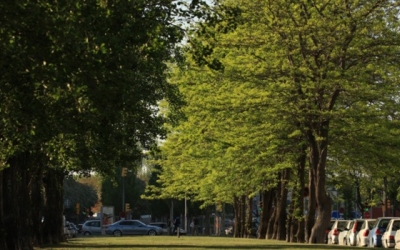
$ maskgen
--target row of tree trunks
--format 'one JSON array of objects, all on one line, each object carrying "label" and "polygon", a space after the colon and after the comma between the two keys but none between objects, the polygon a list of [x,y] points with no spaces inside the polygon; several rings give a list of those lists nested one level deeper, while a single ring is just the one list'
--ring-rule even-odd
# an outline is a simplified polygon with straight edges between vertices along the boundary
[{"label": "row of tree trunks", "polygon": [[288,195],[287,182],[289,181],[291,169],[286,169],[281,171],[280,176],[280,181],[278,185],[278,191],[276,194],[275,217],[273,223],[273,228],[272,239],[283,240],[285,240],[286,236],[286,222],[287,214],[286,210],[287,204],[287,193]]},{"label": "row of tree trunks", "polygon": [[252,237],[252,223],[253,215],[252,217],[253,205],[253,200],[252,198],[248,196],[243,195],[239,197],[234,197],[234,217],[235,221],[234,230],[233,236],[239,238],[247,238]]},{"label": "row of tree trunks", "polygon": [[[41,168],[37,162],[33,159],[29,153],[24,153],[9,159],[9,167],[0,172],[0,249],[9,250],[31,250],[35,246],[42,246],[49,243],[57,243],[61,241],[63,236],[62,219],[63,210],[62,195],[62,186],[64,174],[62,171]],[[46,186],[44,186],[43,179],[49,180]],[[46,172],[46,177],[43,176]]]}]

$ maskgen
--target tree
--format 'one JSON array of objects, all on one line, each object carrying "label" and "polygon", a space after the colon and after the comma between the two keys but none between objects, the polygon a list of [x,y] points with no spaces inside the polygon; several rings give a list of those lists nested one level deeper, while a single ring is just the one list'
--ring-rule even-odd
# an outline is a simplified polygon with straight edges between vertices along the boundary
[{"label": "tree", "polygon": [[[142,157],[142,149],[151,145],[158,136],[164,133],[162,125],[167,117],[158,116],[157,103],[162,100],[169,100],[171,107],[177,106],[179,99],[175,88],[167,82],[167,62],[173,58],[176,44],[182,37],[181,29],[174,23],[175,19],[176,4],[170,1],[104,1],[90,0],[51,3],[25,1],[0,3],[1,29],[0,49],[4,52],[0,55],[0,99],[0,132],[2,152],[0,158],[0,187],[12,182],[10,189],[1,189],[0,202],[5,205],[0,212],[0,245],[2,249],[32,249],[32,244],[56,243],[62,241],[62,184],[64,177],[72,171],[88,174],[93,170],[105,175],[113,175],[116,170],[113,166],[114,162],[129,163]],[[41,227],[42,214],[54,220],[46,220],[43,231],[34,229]],[[13,218],[13,223],[9,223],[7,218]]]},{"label": "tree", "polygon": [[[225,119],[224,112],[231,115],[228,108],[218,109],[218,105],[224,101],[234,103],[232,95],[248,94],[249,98],[245,105],[254,100],[251,89],[263,97],[269,118],[260,120],[258,127],[269,123],[267,135],[275,127],[278,135],[301,138],[297,144],[287,144],[287,148],[301,148],[302,143],[307,145],[310,165],[308,170],[310,195],[309,212],[314,211],[316,204],[318,216],[314,224],[314,213],[309,214],[307,226],[307,242],[320,243],[324,241],[324,230],[331,217],[331,200],[326,191],[327,162],[329,145],[337,143],[332,135],[336,125],[341,125],[340,121],[358,112],[361,127],[368,123],[366,119],[378,109],[383,113],[379,122],[385,123],[386,106],[397,106],[398,81],[397,54],[399,48],[398,29],[398,6],[390,1],[365,1],[348,3],[340,1],[304,3],[283,1],[222,1],[198,28],[197,33],[189,38],[191,52],[190,57],[200,65],[219,70],[223,73],[204,73],[203,68],[185,67],[193,75],[182,79],[182,87],[194,89],[184,94],[196,103],[186,111],[196,112],[195,118],[189,117],[190,126],[177,127],[170,139],[176,148],[170,152],[167,148],[163,167],[170,168],[178,177],[167,175],[160,178],[161,183],[171,178],[176,181],[175,190],[181,184],[182,176],[200,173],[205,183],[199,187],[212,195],[216,178],[223,170],[218,166],[228,166],[229,173],[246,171],[239,162],[248,162],[247,155],[237,153],[233,164],[227,156],[228,149],[222,147],[226,144],[235,150],[239,146],[232,142],[233,138],[239,138],[235,132],[240,130],[227,125],[224,130],[219,119],[228,124],[235,119]],[[293,162],[279,159],[271,162],[272,172]],[[235,179],[230,179],[240,190],[233,189],[232,193],[241,192],[243,186]],[[204,97],[209,94],[205,101],[196,99],[196,95]],[[256,159],[257,154],[252,153],[251,158]],[[278,140],[268,145],[277,145]],[[259,114],[251,110],[250,115]],[[209,142],[220,142],[216,145]],[[246,133],[249,128],[244,126]],[[163,145],[168,148],[168,142]],[[210,94],[222,90],[217,94]]]}]

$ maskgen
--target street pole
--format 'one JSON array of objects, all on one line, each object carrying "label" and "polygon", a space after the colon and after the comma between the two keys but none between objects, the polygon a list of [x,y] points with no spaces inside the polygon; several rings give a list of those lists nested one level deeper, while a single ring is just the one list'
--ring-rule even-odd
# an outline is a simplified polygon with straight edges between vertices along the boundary
[{"label": "street pole", "polygon": [[122,177],[122,212],[123,210],[126,214],[127,211],[124,210],[126,210],[125,207],[125,177]]},{"label": "street pole", "polygon": [[184,229],[187,234],[187,199],[185,194],[185,225]]}]

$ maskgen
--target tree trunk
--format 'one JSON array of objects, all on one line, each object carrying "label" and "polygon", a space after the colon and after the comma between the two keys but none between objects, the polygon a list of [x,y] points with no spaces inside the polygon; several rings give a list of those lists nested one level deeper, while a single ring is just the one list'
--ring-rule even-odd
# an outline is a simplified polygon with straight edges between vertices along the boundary
[{"label": "tree trunk", "polygon": [[30,195],[30,191],[28,188],[30,179],[32,178],[32,173],[27,171],[32,170],[29,160],[29,153],[24,153],[10,159],[9,161],[10,167],[3,171],[5,186],[3,186],[4,202],[3,206],[4,208],[4,223],[6,234],[7,249],[23,250],[27,249],[28,250],[33,249],[33,235],[34,235],[31,221],[32,215],[32,205]]},{"label": "tree trunk", "polygon": [[[273,237],[274,229],[274,225],[275,219],[277,215],[277,211],[276,204],[277,204],[276,195],[274,194],[273,198],[272,211],[271,216],[268,222],[266,237],[266,239],[272,239]],[[277,192],[277,189],[274,191]]]},{"label": "tree trunk", "polygon": [[43,235],[44,243],[49,244],[57,244],[64,240],[63,226],[63,180],[65,175],[62,170],[52,169],[49,168],[46,173],[44,184],[46,197],[46,204],[44,214],[43,231]]},{"label": "tree trunk", "polygon": [[3,171],[4,170],[0,171],[0,249],[8,249],[7,246],[6,239],[6,235],[4,219],[5,219],[4,214],[4,203],[5,191],[4,184],[7,183],[4,179]]},{"label": "tree trunk", "polygon": [[251,235],[252,229],[252,220],[253,202],[253,198],[246,196],[243,197],[248,201],[244,204],[246,204],[246,210],[245,208],[246,214],[245,233],[244,237],[247,238],[248,238],[252,237],[252,233]]},{"label": "tree trunk", "polygon": [[241,220],[240,215],[241,217],[240,208],[240,201],[238,197],[236,195],[234,198],[234,231],[233,236],[236,238],[240,237],[240,222]]},{"label": "tree trunk", "polygon": [[281,176],[278,190],[277,194],[276,213],[272,238],[275,239],[281,240],[285,240],[286,224],[287,215],[286,211],[287,197],[288,190],[287,192],[286,184],[289,179],[290,175],[290,169],[284,169],[286,170],[282,170],[280,176]]},{"label": "tree trunk", "polygon": [[259,238],[262,239],[266,239],[266,236],[268,227],[268,223],[272,215],[272,208],[274,193],[274,189],[270,189],[272,190],[264,191],[262,193],[262,203],[260,224]]},{"label": "tree trunk", "polygon": [[297,179],[298,183],[297,187],[299,188],[298,193],[297,202],[298,206],[295,209],[296,212],[295,215],[297,221],[297,225],[296,242],[298,242],[302,243],[306,241],[305,238],[305,220],[304,216],[305,204],[304,205],[305,196],[309,196],[309,188],[306,190],[308,190],[308,194],[304,194],[305,182],[305,166],[307,157],[306,154],[306,146],[303,146],[302,150],[299,157],[297,161],[298,166],[297,167]]},{"label": "tree trunk", "polygon": [[325,183],[325,172],[327,153],[328,146],[327,141],[327,134],[328,122],[321,124],[322,129],[317,130],[322,134],[318,136],[325,139],[317,142],[316,138],[310,133],[309,139],[310,145],[310,165],[315,185],[315,199],[317,204],[317,208],[318,216],[314,225],[311,231],[309,242],[312,243],[324,243],[325,239],[325,235],[326,225],[330,225],[329,224],[331,217],[331,210],[332,202],[331,198],[327,195],[326,190]]},{"label": "tree trunk", "polygon": [[294,238],[293,234],[294,232],[293,225],[295,224],[294,221],[295,221],[294,214],[294,205],[295,205],[293,201],[293,193],[292,195],[292,201],[289,206],[289,211],[286,222],[286,241],[289,242],[293,242]]},{"label": "tree trunk", "polygon": [[307,211],[306,219],[305,224],[305,239],[307,243],[310,243],[311,230],[315,223],[316,206],[315,195],[315,187],[312,169],[310,167],[309,174],[309,193]]},{"label": "tree trunk", "polygon": [[246,233],[246,198],[243,194],[240,199],[240,230],[240,237],[245,237]]}]

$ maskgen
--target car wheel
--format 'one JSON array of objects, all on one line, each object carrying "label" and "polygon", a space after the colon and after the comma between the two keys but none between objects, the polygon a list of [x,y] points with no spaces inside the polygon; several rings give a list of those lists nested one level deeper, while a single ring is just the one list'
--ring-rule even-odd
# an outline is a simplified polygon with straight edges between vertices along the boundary
[{"label": "car wheel", "polygon": [[152,230],[151,229],[148,233],[148,235],[154,236],[157,235],[156,231]]},{"label": "car wheel", "polygon": [[113,233],[114,236],[122,236],[122,232],[118,230],[115,230]]},{"label": "car wheel", "polygon": [[83,235],[87,236],[91,235],[91,233],[87,231],[83,233],[85,234]]}]

